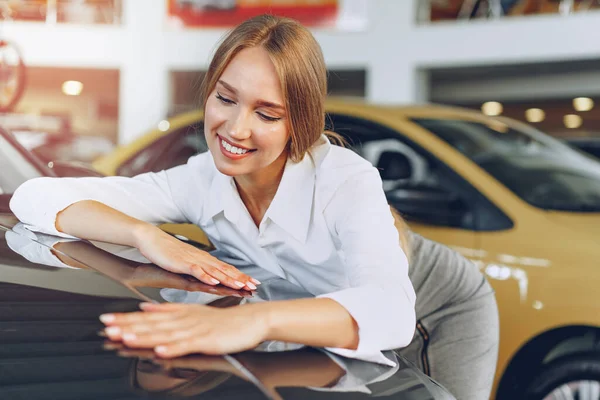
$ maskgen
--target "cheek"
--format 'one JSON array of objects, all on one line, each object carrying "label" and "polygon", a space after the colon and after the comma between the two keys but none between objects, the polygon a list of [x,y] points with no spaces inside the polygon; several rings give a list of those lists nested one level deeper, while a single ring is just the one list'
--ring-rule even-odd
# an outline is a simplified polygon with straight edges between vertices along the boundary
[{"label": "cheek", "polygon": [[289,136],[288,130],[283,126],[273,126],[271,127],[264,127],[259,130],[255,130],[253,135],[253,139],[256,143],[261,145],[263,147],[269,147],[275,153],[280,154],[285,148],[287,144]]},{"label": "cheek", "polygon": [[214,103],[213,99],[209,99],[206,104],[205,111],[205,127],[209,130],[219,125],[224,122],[227,118],[226,112],[224,107],[219,107],[219,105]]}]

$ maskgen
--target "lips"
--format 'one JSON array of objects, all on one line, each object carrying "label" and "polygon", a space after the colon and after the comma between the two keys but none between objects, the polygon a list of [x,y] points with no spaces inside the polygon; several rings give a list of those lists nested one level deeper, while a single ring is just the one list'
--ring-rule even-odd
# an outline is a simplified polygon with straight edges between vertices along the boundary
[{"label": "lips", "polygon": [[244,157],[250,154],[257,149],[250,149],[236,145],[235,145],[228,141],[222,138],[221,136],[217,135],[217,136],[221,150],[225,156],[234,159],[239,159]]}]

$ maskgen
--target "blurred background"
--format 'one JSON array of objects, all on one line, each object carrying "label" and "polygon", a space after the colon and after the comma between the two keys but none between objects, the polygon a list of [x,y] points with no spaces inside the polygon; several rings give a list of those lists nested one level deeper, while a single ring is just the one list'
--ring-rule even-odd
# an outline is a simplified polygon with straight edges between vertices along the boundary
[{"label": "blurred background", "polygon": [[599,109],[594,106],[600,91],[600,46],[594,34],[600,21],[599,2],[590,0],[334,0],[291,1],[95,0],[1,0],[0,5],[0,39],[8,43],[1,47],[4,65],[16,64],[18,51],[25,66],[22,89],[14,81],[3,79],[1,123],[22,131],[35,130],[51,134],[85,136],[99,151],[118,143],[128,143],[169,116],[194,108],[197,85],[217,41],[227,29],[253,14],[269,11],[294,17],[312,27],[323,49],[330,72],[330,94],[367,99],[372,102],[398,104],[432,102],[478,109],[489,115],[504,115],[534,124],[551,135],[562,137],[597,137],[600,126]]}]

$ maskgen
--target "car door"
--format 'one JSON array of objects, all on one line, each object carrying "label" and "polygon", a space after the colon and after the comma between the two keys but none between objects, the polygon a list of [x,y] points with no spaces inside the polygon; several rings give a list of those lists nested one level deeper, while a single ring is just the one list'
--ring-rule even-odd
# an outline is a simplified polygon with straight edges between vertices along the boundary
[{"label": "car door", "polygon": [[386,197],[391,205],[401,213],[413,231],[438,242],[451,246],[467,257],[475,261],[480,260],[481,254],[478,241],[478,231],[489,229],[490,221],[497,220],[496,214],[498,210],[480,193],[450,167],[434,156],[425,148],[415,143],[400,131],[367,119],[341,114],[331,114],[328,128],[344,136],[353,150],[373,164],[380,172]]}]

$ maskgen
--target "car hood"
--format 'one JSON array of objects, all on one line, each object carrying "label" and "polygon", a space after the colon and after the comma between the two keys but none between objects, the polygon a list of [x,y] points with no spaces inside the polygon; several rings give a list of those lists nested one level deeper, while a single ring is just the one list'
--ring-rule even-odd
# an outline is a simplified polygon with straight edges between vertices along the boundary
[{"label": "car hood", "polygon": [[151,353],[121,348],[119,344],[109,343],[99,334],[104,326],[97,320],[101,313],[139,310],[140,301],[169,301],[201,303],[225,307],[247,302],[268,301],[312,296],[300,288],[255,266],[235,265],[259,278],[263,283],[258,291],[240,297],[239,292],[223,294],[199,289],[197,281],[165,271],[147,262],[137,250],[120,246],[63,239],[32,232],[8,214],[0,214],[0,350],[0,398],[22,399],[90,399],[113,398],[142,399],[154,394],[160,398],[217,399],[226,398],[267,399],[341,398],[350,400],[376,397],[384,399],[453,399],[448,392],[405,360],[391,352],[385,355],[397,363],[395,368],[336,356],[322,350],[283,342],[265,342],[253,351],[220,357],[197,355],[166,361],[157,360]]}]

